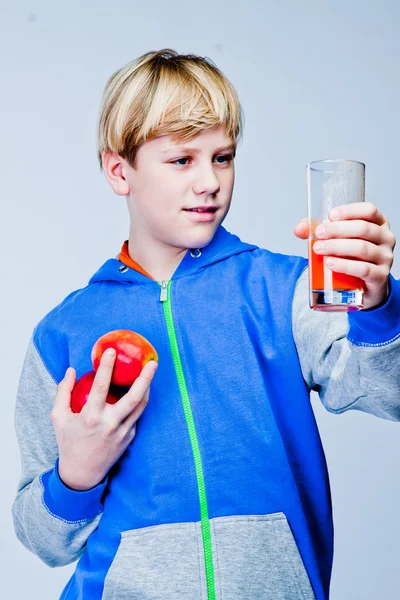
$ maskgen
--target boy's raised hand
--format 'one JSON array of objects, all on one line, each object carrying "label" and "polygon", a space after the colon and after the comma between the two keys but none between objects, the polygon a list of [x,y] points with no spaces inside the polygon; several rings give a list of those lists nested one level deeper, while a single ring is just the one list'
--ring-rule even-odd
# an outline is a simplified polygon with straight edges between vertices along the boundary
[{"label": "boy's raised hand", "polygon": [[[396,238],[390,230],[390,226],[387,219],[374,204],[367,202],[361,202],[342,205],[330,211],[329,216],[330,222],[321,224],[316,228],[315,235],[320,241],[315,243],[313,248],[316,253],[330,257],[326,262],[327,267],[332,271],[343,273],[361,278],[365,282],[364,303],[364,309],[370,309],[384,302],[388,296],[389,290],[388,280],[391,267],[394,259],[393,252],[396,242]],[[294,229],[295,235],[302,239],[307,239],[309,232],[308,219],[302,219]]]},{"label": "boy's raised hand", "polygon": [[88,399],[80,413],[73,413],[70,406],[71,394],[75,383],[76,373],[71,366],[58,386],[51,417],[59,450],[59,465],[58,470],[61,480],[70,488],[81,491],[94,487],[102,480],[133,439],[135,434],[135,424],[147,405],[151,382],[158,365],[156,361],[146,363],[139,376],[125,395],[115,404],[111,405],[106,402],[116,355],[114,350],[108,349],[102,356]]}]

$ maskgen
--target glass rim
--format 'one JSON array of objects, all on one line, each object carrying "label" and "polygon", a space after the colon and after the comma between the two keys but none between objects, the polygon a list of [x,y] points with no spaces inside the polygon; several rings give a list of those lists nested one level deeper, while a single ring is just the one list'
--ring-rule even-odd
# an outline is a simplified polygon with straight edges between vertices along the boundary
[{"label": "glass rim", "polygon": [[315,160],[308,163],[307,162],[306,168],[312,171],[325,172],[333,172],[331,171],[326,171],[323,169],[319,169],[311,165],[315,165],[323,163],[323,164],[328,163],[349,163],[361,165],[365,169],[366,164],[360,161],[349,159],[321,159],[319,160]]}]

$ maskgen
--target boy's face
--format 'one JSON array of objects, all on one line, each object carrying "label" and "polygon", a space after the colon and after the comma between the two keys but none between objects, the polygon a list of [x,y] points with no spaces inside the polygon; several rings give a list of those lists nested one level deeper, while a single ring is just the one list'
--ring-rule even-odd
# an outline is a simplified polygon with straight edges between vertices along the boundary
[{"label": "boy's face", "polygon": [[[140,244],[150,252],[158,248],[168,249],[171,255],[177,256],[189,248],[200,248],[206,246],[212,239],[216,230],[227,214],[230,206],[234,183],[234,163],[235,145],[223,126],[213,130],[201,133],[190,141],[183,144],[172,140],[172,136],[162,136],[146,142],[140,147],[136,156],[135,169],[119,156],[121,177],[126,180],[126,193],[131,222],[131,240]],[[216,208],[216,212],[203,215],[186,210],[200,206]]]}]

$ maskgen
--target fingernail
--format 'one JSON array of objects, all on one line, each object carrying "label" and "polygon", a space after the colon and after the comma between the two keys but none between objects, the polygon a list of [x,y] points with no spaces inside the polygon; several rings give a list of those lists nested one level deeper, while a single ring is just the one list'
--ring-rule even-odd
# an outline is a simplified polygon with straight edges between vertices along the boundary
[{"label": "fingernail", "polygon": [[333,209],[331,212],[331,218],[334,219],[338,219],[340,215],[338,209]]},{"label": "fingernail", "polygon": [[71,367],[68,367],[65,373],[65,378],[68,378],[71,372]]},{"label": "fingernail", "polygon": [[319,251],[323,249],[325,246],[326,245],[322,242],[316,242],[313,247],[313,248],[315,251]]},{"label": "fingernail", "polygon": [[106,356],[112,358],[110,357],[114,357],[116,353],[115,349],[111,348],[108,348],[105,352],[105,354]]},{"label": "fingernail", "polygon": [[326,230],[324,226],[319,224],[315,231],[315,233],[316,235],[321,237],[325,235],[326,234]]},{"label": "fingernail", "polygon": [[151,370],[153,375],[154,375],[158,367],[158,365],[156,362],[155,364],[151,363]]}]

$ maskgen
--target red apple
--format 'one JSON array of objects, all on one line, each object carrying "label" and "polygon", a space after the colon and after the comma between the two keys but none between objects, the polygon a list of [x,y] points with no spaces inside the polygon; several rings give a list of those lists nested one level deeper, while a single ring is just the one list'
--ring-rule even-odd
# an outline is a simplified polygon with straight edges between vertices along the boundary
[{"label": "red apple", "polygon": [[[92,387],[95,375],[95,371],[90,371],[86,373],[76,382],[71,394],[71,410],[75,413],[80,413],[83,407],[87,402],[90,391]],[[126,390],[118,388],[114,386],[110,386],[109,391],[107,395],[106,402],[110,404],[115,404],[126,392]]]},{"label": "red apple", "polygon": [[155,349],[147,339],[141,335],[130,330],[120,329],[111,331],[100,337],[95,343],[92,349],[91,356],[93,368],[97,371],[102,355],[107,348],[114,348],[117,352],[111,382],[116,385],[121,386],[131,386],[140,374],[141,370],[148,361],[153,360],[158,361],[158,355]]}]

